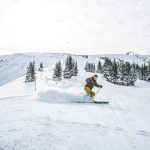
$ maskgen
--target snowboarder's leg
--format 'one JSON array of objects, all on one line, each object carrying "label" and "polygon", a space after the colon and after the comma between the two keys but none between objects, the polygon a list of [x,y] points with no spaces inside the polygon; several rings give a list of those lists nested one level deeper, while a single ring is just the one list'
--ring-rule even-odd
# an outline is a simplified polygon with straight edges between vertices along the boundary
[{"label": "snowboarder's leg", "polygon": [[90,97],[95,97],[95,93],[92,91],[91,90]]},{"label": "snowboarder's leg", "polygon": [[88,96],[93,97],[95,96],[95,93],[92,91],[91,90],[89,87],[84,87],[84,90]]},{"label": "snowboarder's leg", "polygon": [[86,87],[84,87],[85,94],[86,93],[89,97],[91,94],[91,92],[90,88]]}]

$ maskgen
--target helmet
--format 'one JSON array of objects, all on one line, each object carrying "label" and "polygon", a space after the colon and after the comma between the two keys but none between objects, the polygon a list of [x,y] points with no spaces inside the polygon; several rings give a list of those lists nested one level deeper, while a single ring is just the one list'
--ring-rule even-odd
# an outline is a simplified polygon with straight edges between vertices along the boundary
[{"label": "helmet", "polygon": [[93,76],[97,78],[99,76],[96,74]]}]

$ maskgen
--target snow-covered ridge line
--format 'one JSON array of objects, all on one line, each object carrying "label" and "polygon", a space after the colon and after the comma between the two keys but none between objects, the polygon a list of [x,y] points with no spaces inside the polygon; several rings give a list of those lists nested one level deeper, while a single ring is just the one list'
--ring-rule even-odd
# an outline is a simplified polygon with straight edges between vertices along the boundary
[{"label": "snow-covered ridge line", "polygon": [[[37,68],[42,61],[45,68],[53,68],[56,62],[57,61],[61,60],[64,64],[66,58],[68,54],[66,53],[15,53],[17,54],[9,55],[1,55],[0,58],[0,73],[1,71],[0,78],[0,86],[5,84],[21,76],[25,75],[26,71],[26,69],[30,61],[35,61]],[[77,60],[79,64],[79,68],[82,69],[86,62],[93,62],[96,64],[100,58],[101,59],[103,57],[108,57],[113,59],[114,58],[123,60],[128,61],[132,63],[139,63],[139,65],[144,64],[142,63],[146,62],[141,59],[138,59],[137,57],[129,55],[121,54],[110,54],[92,55],[88,55],[88,58],[85,57],[85,55],[72,54],[73,57]],[[145,58],[147,58],[146,61],[149,61],[150,59],[150,55],[140,55]]]}]

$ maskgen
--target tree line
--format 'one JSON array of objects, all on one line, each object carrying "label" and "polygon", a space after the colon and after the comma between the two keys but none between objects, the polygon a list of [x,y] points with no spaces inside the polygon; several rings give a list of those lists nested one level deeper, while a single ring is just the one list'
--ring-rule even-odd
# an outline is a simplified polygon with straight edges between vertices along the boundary
[{"label": "tree line", "polygon": [[62,78],[67,79],[69,79],[73,76],[77,76],[78,72],[78,68],[77,61],[74,60],[71,55],[68,55],[68,56],[65,62],[65,67],[63,71],[62,68],[61,61],[58,61],[56,64],[54,69],[53,80],[62,80]]},{"label": "tree line", "polygon": [[[115,84],[128,86],[130,85],[134,85],[136,80],[138,79],[150,82],[150,63],[140,65],[133,63],[132,64],[126,61],[113,59],[113,60],[107,57],[103,59],[104,61],[103,63],[99,60],[96,66],[95,63],[87,63],[85,64],[85,68],[86,72],[90,72],[95,73],[95,72],[103,74],[104,78],[106,78],[107,81]],[[61,61],[56,62],[53,73],[53,80],[58,81],[63,79],[69,79],[73,76],[77,76],[78,74],[78,65],[76,60],[71,57],[73,56],[69,55],[68,55],[65,61],[65,64],[64,69],[63,69]],[[27,68],[26,76],[25,78],[25,82],[30,82],[35,81],[36,77],[35,61],[31,62],[30,62],[28,67]],[[43,70],[43,65],[41,61],[38,71],[42,72]]]},{"label": "tree line", "polygon": [[140,65],[133,63],[132,64],[126,61],[120,60],[122,61],[116,61],[116,59],[110,60],[112,59],[106,58],[105,57],[103,65],[101,61],[99,61],[96,68],[94,63],[86,63],[85,68],[86,71],[89,72],[93,72],[102,73],[104,77],[107,81],[115,84],[128,86],[130,85],[134,85],[135,81],[138,79],[148,81],[150,82],[150,62],[148,65],[144,64]]},{"label": "tree line", "polygon": [[[68,79],[69,79],[73,76],[77,76],[78,72],[78,66],[77,61],[74,60],[71,55],[68,55],[67,60],[66,58],[64,70],[62,69],[62,65],[61,61],[56,62],[55,67],[53,73],[53,80],[58,81],[62,80],[63,78]],[[30,61],[29,67],[28,65],[26,75],[25,79],[25,82],[30,82],[35,81],[36,77],[35,62],[35,61],[31,62]],[[41,61],[38,71],[42,72],[43,70],[43,65]]]}]

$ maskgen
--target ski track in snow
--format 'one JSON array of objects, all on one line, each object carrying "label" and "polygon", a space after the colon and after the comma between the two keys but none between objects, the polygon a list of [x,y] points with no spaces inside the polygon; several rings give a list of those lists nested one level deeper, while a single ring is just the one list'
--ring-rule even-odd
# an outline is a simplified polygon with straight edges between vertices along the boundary
[{"label": "ski track in snow", "polygon": [[17,98],[21,98],[33,96],[31,95],[20,95],[22,96],[18,95],[20,96],[14,96],[2,98],[0,98],[0,100],[8,100]]},{"label": "ski track in snow", "polygon": [[[133,149],[138,149],[138,145],[137,147],[136,143],[140,143],[141,140],[140,137],[134,135],[137,134],[145,136],[149,136],[150,138],[150,136],[149,132],[143,131],[136,131],[134,128],[136,127],[129,125],[129,123],[127,122],[133,121],[137,118],[133,116],[135,116],[132,112],[131,114],[129,107],[128,109],[128,105],[129,101],[127,101],[128,99],[128,95],[124,95],[124,96],[117,94],[115,94],[113,100],[114,98],[114,107],[118,107],[124,111],[117,111],[117,109],[114,109],[116,116],[117,114],[118,120],[123,126],[125,126],[128,132],[129,133],[125,133],[124,136],[126,136],[126,137],[133,147]],[[123,101],[119,101],[120,98]],[[121,128],[120,130],[122,130]]]}]

